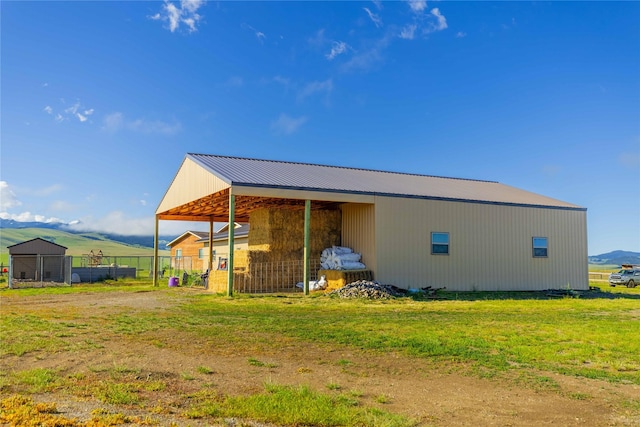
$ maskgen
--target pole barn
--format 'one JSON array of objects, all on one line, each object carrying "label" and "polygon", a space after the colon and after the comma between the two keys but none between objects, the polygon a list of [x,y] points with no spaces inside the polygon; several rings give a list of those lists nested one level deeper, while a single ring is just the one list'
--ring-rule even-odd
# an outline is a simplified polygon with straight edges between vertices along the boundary
[{"label": "pole barn", "polygon": [[[225,280],[227,295],[234,291],[234,272],[247,271],[251,263],[259,260],[273,262],[291,258],[302,260],[305,289],[308,293],[310,261],[319,258],[322,249],[331,245],[347,246],[362,254],[362,260],[376,281],[404,288],[443,287],[453,291],[497,291],[561,289],[588,289],[586,208],[495,182],[332,166],[201,154],[187,154],[156,210],[156,261],[158,246],[158,224],[160,220],[204,221],[209,222],[247,222],[251,224],[247,254],[234,256],[233,232],[229,233],[229,257]],[[153,280],[157,286],[157,270]],[[234,260],[242,263],[234,267]]]}]

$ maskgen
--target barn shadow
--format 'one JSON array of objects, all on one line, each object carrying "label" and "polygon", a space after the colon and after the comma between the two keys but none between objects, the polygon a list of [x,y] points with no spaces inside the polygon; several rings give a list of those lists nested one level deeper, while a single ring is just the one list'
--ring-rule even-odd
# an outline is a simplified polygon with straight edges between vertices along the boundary
[{"label": "barn shadow", "polygon": [[621,291],[619,292],[604,291],[597,287],[590,287],[590,290],[574,290],[552,289],[540,291],[501,291],[487,292],[483,291],[459,292],[446,291],[442,290],[430,295],[426,294],[421,294],[415,295],[414,299],[425,300],[448,300],[471,301],[498,300],[550,300],[566,298],[569,299],[606,299],[613,300],[617,299],[640,300],[640,294]]}]

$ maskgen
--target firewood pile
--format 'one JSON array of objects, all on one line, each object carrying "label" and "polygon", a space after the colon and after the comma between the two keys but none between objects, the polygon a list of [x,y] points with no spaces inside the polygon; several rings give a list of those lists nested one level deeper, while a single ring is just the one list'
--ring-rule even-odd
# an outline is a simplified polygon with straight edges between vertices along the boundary
[{"label": "firewood pile", "polygon": [[381,284],[375,281],[360,280],[348,284],[327,294],[331,296],[336,296],[340,298],[352,298],[375,299],[389,299],[406,296],[406,291],[395,286]]}]

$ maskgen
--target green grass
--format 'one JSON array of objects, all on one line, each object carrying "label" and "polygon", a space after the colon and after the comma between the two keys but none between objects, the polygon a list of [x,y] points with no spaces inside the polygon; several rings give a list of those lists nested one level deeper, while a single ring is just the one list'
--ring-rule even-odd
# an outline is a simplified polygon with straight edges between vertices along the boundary
[{"label": "green grass", "polygon": [[345,398],[341,395],[336,396],[314,392],[305,386],[293,387],[274,384],[266,384],[264,392],[248,396],[238,396],[213,399],[207,399],[189,410],[187,414],[190,418],[200,418],[206,416],[221,418],[236,417],[281,425],[298,426],[310,425],[323,427],[340,426],[402,427],[415,425],[416,423],[402,416],[389,413],[378,409],[359,406],[357,400],[350,398]]},{"label": "green grass", "polygon": [[[561,392],[551,373],[640,385],[640,289],[611,288],[606,298],[589,299],[583,298],[534,299],[532,295],[477,293],[458,295],[458,299],[421,301],[408,298],[386,301],[342,300],[319,296],[285,295],[261,297],[238,295],[233,298],[204,293],[152,287],[149,283],[129,285],[122,281],[118,285],[80,287],[13,290],[0,291],[0,299],[20,298],[27,302],[33,296],[80,292],[150,292],[157,298],[176,299],[176,304],[163,310],[145,309],[102,312],[98,299],[89,317],[67,306],[30,307],[27,303],[4,310],[0,319],[0,356],[25,356],[43,358],[52,353],[81,351],[99,346],[95,341],[114,339],[134,339],[158,346],[157,330],[163,332],[162,346],[173,346],[168,336],[179,336],[188,341],[204,341],[213,346],[228,349],[241,348],[258,355],[276,353],[283,343],[312,343],[344,348],[351,348],[386,354],[391,352],[428,360],[440,369],[507,381],[533,389]],[[208,396],[186,410],[189,417],[240,417],[286,425],[411,426],[409,420],[362,406],[362,391],[344,392],[339,384],[328,382],[323,395],[303,387],[266,386],[264,392],[247,396]],[[149,383],[138,379],[140,371],[126,366],[95,367],[94,374],[107,378],[87,388],[87,392],[108,404],[141,404],[142,391],[164,389],[164,382]],[[54,371],[31,370],[0,377],[0,388],[22,387],[25,391],[47,391],[61,382]],[[195,382],[214,371],[200,365],[194,372],[183,372],[180,378]],[[247,359],[247,369],[278,367],[255,356]],[[358,365],[356,360],[340,359],[334,362],[345,369]],[[378,395],[373,400],[379,404],[391,402],[390,396]],[[577,400],[589,399],[587,395],[577,393],[568,397]],[[85,382],[85,378],[71,377],[65,381]]]},{"label": "green grass", "polygon": [[14,375],[16,382],[25,386],[30,393],[40,393],[45,392],[60,384],[61,380],[56,372],[50,369],[36,368],[16,372]]},{"label": "green grass", "polygon": [[[154,311],[119,314],[99,319],[101,330],[115,334],[141,337],[161,329],[190,334],[227,345],[248,348],[277,347],[284,337],[306,342],[327,343],[383,352],[397,351],[413,357],[427,358],[435,362],[463,362],[482,375],[490,377],[517,367],[613,381],[629,381],[640,385],[640,339],[640,308],[639,289],[613,288],[625,298],[611,299],[562,298],[550,300],[487,299],[487,294],[477,300],[417,301],[405,299],[388,302],[350,301],[319,297],[307,298],[294,294],[283,298],[237,296],[231,299],[209,294],[193,294],[189,302],[161,315]],[[56,310],[47,313],[27,314],[3,313],[0,323],[0,354],[22,354],[38,351],[60,351],[71,348],[64,335],[89,334],[86,321],[68,323],[65,319],[51,319]],[[248,365],[273,367],[257,358],[249,358]],[[58,293],[59,289],[30,289],[29,293]],[[164,289],[148,288],[145,291],[171,293]],[[12,295],[25,289],[2,293]],[[82,328],[70,327],[74,323],[82,324]],[[350,361],[340,361],[347,367]]]},{"label": "green grass", "polygon": [[[626,380],[640,385],[640,342],[637,338],[640,331],[640,299],[599,299],[593,300],[566,298],[551,300],[496,300],[419,302],[408,300],[380,302],[346,301],[315,298],[290,297],[283,299],[224,298],[203,296],[184,308],[194,324],[190,329],[196,334],[208,337],[237,335],[241,331],[274,338],[261,339],[262,346],[271,340],[277,342],[277,335],[293,337],[304,341],[330,343],[383,352],[394,351],[439,362],[464,362],[490,376],[519,367],[614,381]],[[201,327],[199,319],[217,319],[217,323]]]}]

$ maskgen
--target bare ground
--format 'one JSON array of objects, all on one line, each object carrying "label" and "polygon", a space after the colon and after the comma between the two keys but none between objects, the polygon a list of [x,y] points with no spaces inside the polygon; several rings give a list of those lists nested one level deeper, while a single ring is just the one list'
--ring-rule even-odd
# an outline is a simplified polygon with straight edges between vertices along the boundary
[{"label": "bare ground", "polygon": [[[305,385],[324,393],[330,393],[328,385],[337,385],[343,390],[358,390],[362,403],[415,419],[420,426],[539,426],[543,425],[574,426],[640,426],[640,417],[636,411],[625,408],[623,402],[640,399],[640,387],[632,384],[619,384],[542,372],[560,386],[549,390],[523,384],[514,378],[486,379],[464,374],[454,366],[442,367],[428,360],[393,354],[384,355],[333,345],[312,345],[285,339],[277,350],[268,347],[234,348],[163,330],[154,332],[153,340],[99,336],[100,348],[69,353],[37,354],[3,357],[0,367],[4,372],[37,367],[55,369],[62,375],[75,375],[79,383],[99,380],[106,376],[109,368],[124,366],[131,368],[136,378],[148,381],[161,380],[168,384],[163,391],[149,392],[144,405],[114,407],[104,404],[95,397],[61,390],[51,393],[35,395],[33,400],[55,403],[64,416],[87,420],[96,407],[130,415],[149,416],[161,425],[195,426],[216,425],[238,425],[235,420],[189,419],[183,415],[193,395],[204,388],[213,394],[236,395],[261,392],[266,382],[287,385]],[[25,298],[2,298],[1,312],[19,311],[26,306],[31,310],[68,307],[80,318],[99,309],[101,314],[167,309],[176,300],[164,298],[162,293],[116,293],[92,294],[52,295]],[[261,367],[248,363],[248,358],[259,359]],[[198,367],[208,367],[212,372],[202,373]],[[180,289],[175,292],[198,292],[191,289]]]}]

